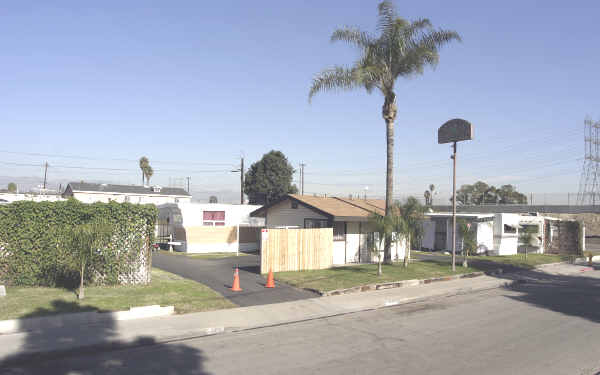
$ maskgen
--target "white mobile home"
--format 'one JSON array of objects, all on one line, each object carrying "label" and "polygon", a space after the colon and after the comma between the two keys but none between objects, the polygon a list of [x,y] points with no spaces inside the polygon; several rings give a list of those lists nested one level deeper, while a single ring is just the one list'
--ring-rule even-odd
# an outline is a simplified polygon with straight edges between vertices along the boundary
[{"label": "white mobile home", "polygon": [[[452,214],[444,213],[427,213],[425,217],[429,218],[423,222],[423,231],[422,248],[429,250],[434,250],[438,251],[452,249]],[[457,214],[457,219],[463,219],[471,223],[472,229],[476,231],[476,239],[478,246],[478,252],[484,252],[487,250],[493,249],[494,239],[493,225],[494,221],[494,214]],[[462,251],[462,239],[457,232],[456,241],[456,250]]]},{"label": "white mobile home", "polygon": [[[471,213],[456,213],[457,219],[463,219],[470,223],[472,230],[476,231],[477,252],[498,255],[510,255],[525,251],[525,247],[520,238],[520,234],[524,227],[534,228],[534,243],[528,245],[528,251],[543,253],[552,241],[556,234],[556,230],[552,230],[559,219],[531,214],[500,213],[494,214]],[[447,251],[452,249],[452,213],[427,213],[423,223],[424,235],[422,246],[425,250]],[[462,251],[462,239],[457,229],[456,240],[456,251]]]},{"label": "white mobile home", "polygon": [[261,206],[253,205],[211,204],[191,203],[180,203],[178,204],[166,204],[158,206],[159,214],[157,229],[157,234],[165,243],[167,238],[171,241],[178,244],[174,246],[175,250],[191,253],[230,252],[256,250],[259,245],[260,228],[264,226],[264,219],[249,216],[250,213]]},{"label": "white mobile home", "polygon": [[[319,197],[289,194],[279,200],[271,203],[251,213],[251,217],[264,217],[266,228],[333,228],[333,264],[337,265],[349,263],[366,263],[376,261],[376,256],[370,250],[374,235],[369,223],[369,216],[373,213],[383,215],[385,211],[385,202],[381,200],[374,200],[350,199],[335,197]],[[393,244],[392,249],[392,258],[396,260],[404,258],[406,247],[405,241],[400,241],[399,245]]]}]

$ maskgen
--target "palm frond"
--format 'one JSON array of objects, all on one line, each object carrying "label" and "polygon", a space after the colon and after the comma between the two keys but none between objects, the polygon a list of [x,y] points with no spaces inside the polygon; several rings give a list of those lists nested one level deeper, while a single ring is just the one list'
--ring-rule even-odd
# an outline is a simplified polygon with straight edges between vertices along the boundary
[{"label": "palm frond", "polygon": [[345,67],[336,66],[325,70],[324,70],[317,74],[313,79],[309,94],[309,102],[311,101],[313,96],[317,93],[323,91],[346,90],[350,90],[359,87],[360,83],[356,80],[356,76],[353,70]]},{"label": "palm frond", "polygon": [[450,42],[455,41],[461,42],[463,40],[460,36],[456,31],[439,29],[428,33],[421,38],[419,45],[428,49],[435,50]]},{"label": "palm frond", "polygon": [[387,34],[396,22],[398,18],[396,10],[394,4],[390,1],[382,1],[378,6],[378,18],[377,29],[383,34]]},{"label": "palm frond", "polygon": [[346,27],[335,30],[331,37],[331,42],[342,41],[354,44],[361,48],[368,48],[368,46],[372,45],[374,41],[370,34],[359,29],[358,28],[346,26]]},{"label": "palm frond", "polygon": [[432,24],[430,20],[426,18],[421,18],[423,19],[418,19],[411,22],[410,27],[411,28],[415,30],[430,29],[432,29]]}]

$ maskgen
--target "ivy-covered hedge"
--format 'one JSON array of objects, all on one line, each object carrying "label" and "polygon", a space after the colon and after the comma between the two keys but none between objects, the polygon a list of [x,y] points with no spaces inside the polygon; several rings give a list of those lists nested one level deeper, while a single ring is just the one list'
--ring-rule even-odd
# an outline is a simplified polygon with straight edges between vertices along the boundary
[{"label": "ivy-covered hedge", "polygon": [[65,244],[64,237],[72,226],[91,222],[96,219],[102,219],[113,227],[113,236],[109,245],[94,255],[85,276],[86,280],[101,284],[134,283],[146,283],[150,281],[151,252],[150,245],[153,241],[157,210],[154,205],[138,205],[112,202],[87,204],[72,199],[67,201],[51,202],[40,202],[22,201],[0,206],[0,283],[34,286],[75,286],[79,271],[72,265],[71,256]]}]

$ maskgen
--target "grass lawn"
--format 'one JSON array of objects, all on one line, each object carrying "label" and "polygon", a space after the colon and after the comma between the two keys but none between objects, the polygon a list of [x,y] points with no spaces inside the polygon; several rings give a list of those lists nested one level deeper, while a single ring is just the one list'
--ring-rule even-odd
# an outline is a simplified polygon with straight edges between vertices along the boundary
[{"label": "grass lawn", "polygon": [[186,279],[171,273],[152,268],[152,282],[146,286],[91,286],[85,288],[85,297],[84,301],[79,301],[74,291],[58,288],[30,287],[7,287],[7,296],[0,299],[0,320],[71,312],[92,311],[111,311],[126,310],[130,307],[158,304],[162,306],[174,305],[177,314],[235,307],[236,306],[209,288],[192,280]]},{"label": "grass lawn", "polygon": [[[164,250],[160,250],[160,253],[163,254],[181,256],[186,256],[191,258],[204,259],[219,259],[231,257],[235,257],[237,253],[233,252],[216,252],[212,253],[190,254],[182,252],[177,252],[175,251],[171,252]],[[250,255],[257,254],[257,252],[239,252],[239,256],[245,256]]]},{"label": "grass lawn", "polygon": [[[502,264],[506,264],[523,268],[533,268],[538,265],[552,263],[568,261],[570,256],[547,254],[529,254],[526,260],[524,254],[515,254],[517,255],[493,256],[469,256],[469,260],[478,260]],[[440,252],[424,252],[412,251],[412,253],[416,253],[424,255],[446,256],[450,259],[451,255],[446,255]],[[463,259],[461,255],[457,255],[457,264],[461,264]]]},{"label": "grass lawn", "polygon": [[[377,276],[377,264],[368,264],[351,266],[337,267],[329,269],[291,272],[283,272],[275,273],[275,279],[297,287],[315,289],[321,291],[328,291],[369,284],[415,279],[421,279],[451,275],[453,274],[449,262],[425,261],[418,261],[410,264],[408,268],[404,268],[401,263],[392,265],[383,265],[383,276]],[[471,267],[465,268],[458,266],[456,269],[456,274],[472,272],[479,270]]]},{"label": "grass lawn", "polygon": [[[497,256],[470,256],[469,259],[479,260],[511,265],[524,268],[533,268],[538,265],[552,263],[567,261],[569,260],[569,256],[560,255],[538,254],[528,254],[527,259],[525,259],[525,254],[515,254],[517,255]],[[462,257],[460,257],[460,261],[462,262]]]}]

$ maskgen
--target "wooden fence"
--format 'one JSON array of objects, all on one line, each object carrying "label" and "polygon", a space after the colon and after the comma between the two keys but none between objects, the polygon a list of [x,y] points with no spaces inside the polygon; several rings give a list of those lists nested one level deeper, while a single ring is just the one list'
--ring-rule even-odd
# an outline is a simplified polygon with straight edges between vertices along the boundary
[{"label": "wooden fence", "polygon": [[261,245],[261,273],[267,273],[270,269],[274,272],[322,269],[331,267],[333,263],[333,228],[318,228],[316,229],[266,229],[262,232]]}]

